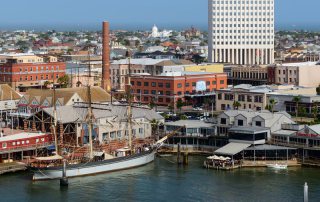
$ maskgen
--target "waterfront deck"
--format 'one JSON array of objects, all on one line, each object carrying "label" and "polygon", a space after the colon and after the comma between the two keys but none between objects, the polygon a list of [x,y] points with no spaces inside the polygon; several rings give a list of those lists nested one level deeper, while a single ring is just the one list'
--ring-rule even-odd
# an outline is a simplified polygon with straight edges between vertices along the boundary
[{"label": "waterfront deck", "polygon": [[0,163],[0,175],[6,173],[14,172],[18,171],[22,171],[27,169],[25,164],[24,163],[16,162],[11,162],[9,163]]}]

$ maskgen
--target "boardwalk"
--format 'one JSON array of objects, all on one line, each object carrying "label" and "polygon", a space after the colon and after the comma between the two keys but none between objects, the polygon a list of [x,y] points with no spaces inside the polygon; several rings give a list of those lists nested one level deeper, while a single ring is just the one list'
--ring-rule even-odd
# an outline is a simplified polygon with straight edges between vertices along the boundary
[{"label": "boardwalk", "polygon": [[9,163],[0,163],[0,174],[8,173],[11,172],[22,171],[27,169],[25,164],[23,163],[16,162],[13,162]]}]

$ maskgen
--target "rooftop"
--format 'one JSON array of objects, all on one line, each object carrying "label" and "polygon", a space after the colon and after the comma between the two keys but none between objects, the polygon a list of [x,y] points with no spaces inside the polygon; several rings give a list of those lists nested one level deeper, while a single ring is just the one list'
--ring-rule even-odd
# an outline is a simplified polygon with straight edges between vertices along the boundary
[{"label": "rooftop", "polygon": [[175,126],[182,127],[184,126],[188,128],[209,128],[214,126],[214,124],[208,123],[202,121],[196,120],[178,120],[180,121],[172,122],[165,123],[165,125]]}]

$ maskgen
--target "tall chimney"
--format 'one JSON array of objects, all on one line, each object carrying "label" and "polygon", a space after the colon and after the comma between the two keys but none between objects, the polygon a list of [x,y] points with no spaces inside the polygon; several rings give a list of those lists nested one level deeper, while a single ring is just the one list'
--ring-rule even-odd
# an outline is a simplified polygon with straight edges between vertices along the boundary
[{"label": "tall chimney", "polygon": [[107,91],[108,92],[112,91],[111,90],[110,71],[110,48],[109,43],[110,39],[109,38],[109,22],[105,21],[103,23],[102,38],[103,40],[102,44],[103,42],[102,64],[102,76],[101,87]]}]

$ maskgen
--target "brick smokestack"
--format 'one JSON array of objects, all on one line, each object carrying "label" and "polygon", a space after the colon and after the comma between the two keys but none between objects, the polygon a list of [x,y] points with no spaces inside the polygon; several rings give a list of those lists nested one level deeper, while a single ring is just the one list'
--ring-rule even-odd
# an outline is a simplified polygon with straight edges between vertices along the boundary
[{"label": "brick smokestack", "polygon": [[103,42],[102,41],[103,45],[102,62],[102,78],[101,87],[107,91],[108,92],[112,91],[111,90],[110,73],[110,48],[109,44],[110,40],[109,33],[109,22],[104,21],[103,24],[102,36]]}]

